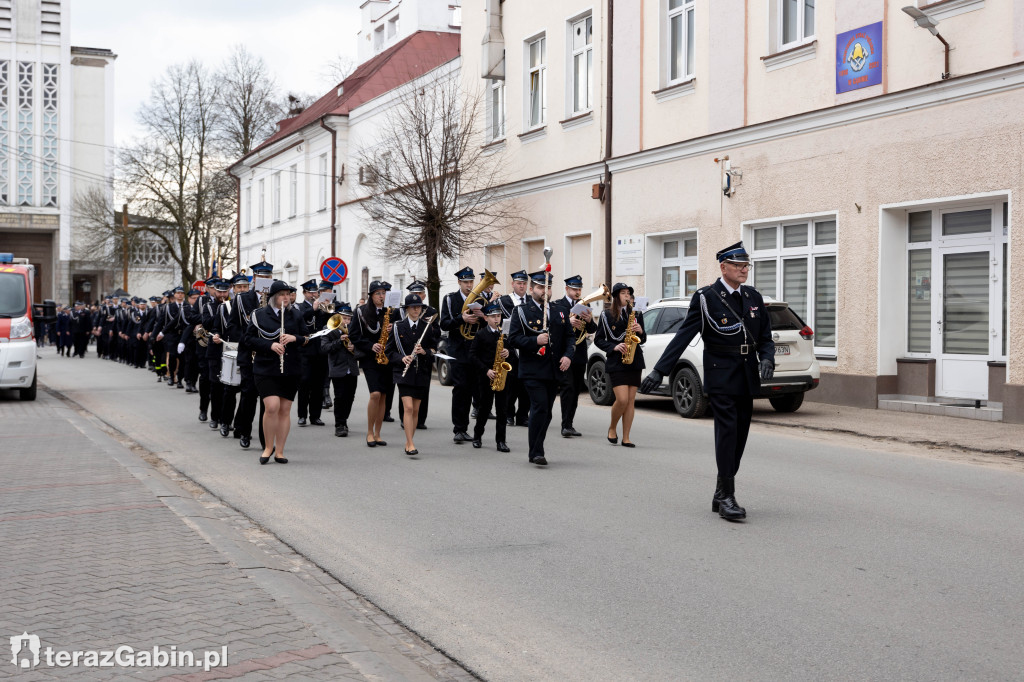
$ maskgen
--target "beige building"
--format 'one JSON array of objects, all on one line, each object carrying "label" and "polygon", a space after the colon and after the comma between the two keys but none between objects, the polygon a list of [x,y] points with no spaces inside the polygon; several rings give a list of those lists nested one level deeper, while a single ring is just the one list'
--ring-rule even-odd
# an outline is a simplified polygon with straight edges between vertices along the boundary
[{"label": "beige building", "polygon": [[[531,235],[488,248],[482,259],[504,272],[537,265],[542,244],[555,248],[555,272],[583,275],[587,285],[623,280],[651,298],[686,297],[718,276],[714,252],[742,238],[755,261],[752,281],[764,294],[787,300],[812,329],[823,376],[821,386],[807,398],[842,404],[925,411],[1024,423],[1024,318],[1017,303],[1024,241],[1020,231],[1023,153],[1020,114],[1024,101],[1024,1],[961,0],[920,3],[918,22],[897,4],[878,0],[664,0],[542,3],[471,0],[463,3],[463,77],[467,87],[478,88],[481,76],[489,93],[487,132],[494,147],[504,147],[512,176],[505,190],[534,222]],[[980,410],[949,407],[950,403],[980,405]],[[949,53],[927,25],[951,46]]]}]

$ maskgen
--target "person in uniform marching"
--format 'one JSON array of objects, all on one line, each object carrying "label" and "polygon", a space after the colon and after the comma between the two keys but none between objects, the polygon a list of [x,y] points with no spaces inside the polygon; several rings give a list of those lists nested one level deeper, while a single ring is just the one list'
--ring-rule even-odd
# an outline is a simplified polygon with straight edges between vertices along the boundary
[{"label": "person in uniform marching", "polygon": [[183,351],[183,346],[179,349],[181,335],[187,325],[184,318],[185,293],[183,288],[179,286],[172,290],[173,298],[167,305],[164,325],[161,334],[167,353],[167,382],[171,387],[184,388],[182,383],[184,366],[180,359],[180,355]]},{"label": "person in uniform marching", "polygon": [[[415,279],[407,288],[407,291],[412,294],[417,294],[423,301],[423,308],[420,317],[424,319],[438,315],[438,311],[427,303],[427,288],[426,283]],[[426,422],[429,407],[430,385],[428,383],[419,407],[417,429],[427,429]],[[400,422],[404,425],[404,401],[399,401],[399,416]],[[405,309],[403,307],[402,314],[403,320],[405,316]]]},{"label": "person in uniform marching", "polygon": [[257,389],[265,407],[263,429],[265,444],[259,460],[261,465],[267,464],[272,454],[276,463],[289,463],[285,455],[285,447],[290,428],[290,409],[296,395],[301,375],[301,349],[309,343],[301,313],[291,305],[291,294],[296,290],[284,282],[275,280],[270,287],[268,304],[253,313],[245,336],[246,346],[254,351],[253,372]]},{"label": "person in uniform marching", "polygon": [[76,300],[74,308],[71,314],[71,327],[73,342],[73,354],[84,359],[87,348],[89,331],[92,325],[92,321],[89,314],[85,309],[84,303]]},{"label": "person in uniform marching", "polygon": [[698,333],[702,335],[704,346],[704,386],[715,421],[715,444],[718,476],[711,509],[727,520],[745,519],[746,511],[735,500],[735,480],[748,436],[754,396],[760,394],[760,382],[774,376],[774,348],[770,319],[761,294],[745,284],[751,261],[741,241],[717,252],[721,276],[716,282],[695,292],[690,302],[687,317],[642,385],[639,392],[648,394],[657,388],[665,375],[671,372],[683,351]]},{"label": "person in uniform marching", "polygon": [[530,296],[516,311],[512,318],[508,344],[519,351],[519,376],[526,387],[531,403],[528,428],[529,462],[539,465],[547,465],[543,442],[552,417],[552,408],[558,393],[558,373],[568,370],[575,350],[575,339],[567,314],[548,305],[547,327],[544,326],[546,292],[550,292],[550,274],[542,271],[531,274]]},{"label": "person in uniform marching", "polygon": [[335,395],[333,405],[335,424],[335,437],[347,437],[349,433],[347,422],[350,415],[358,381],[359,370],[355,340],[358,338],[359,327],[353,324],[353,310],[347,302],[339,302],[335,308],[335,314],[341,315],[341,325],[330,332],[321,340],[320,353],[327,357],[329,377],[333,385]]},{"label": "person in uniform marching", "polygon": [[[358,333],[355,343],[362,356],[360,362],[370,396],[367,405],[367,425],[366,442],[369,447],[384,446],[388,443],[380,438],[382,425],[386,407],[386,396],[389,390],[393,390],[392,371],[385,352],[385,346],[379,343],[386,329],[398,319],[396,312],[384,306],[384,301],[388,287],[387,283],[375,280],[369,286],[368,302],[356,310]],[[378,362],[380,358],[387,362]]]},{"label": "person in uniform marching", "polygon": [[[635,446],[630,439],[630,432],[634,417],[635,397],[641,382],[642,371],[645,367],[641,345],[647,341],[642,316],[636,313],[632,326],[627,329],[630,315],[633,311],[632,300],[634,289],[623,283],[616,283],[612,289],[610,306],[601,313],[594,342],[606,355],[606,374],[615,396],[607,438],[613,445],[618,443],[617,425],[621,418],[623,427],[622,446],[631,448]],[[627,364],[623,362],[627,347],[627,332],[632,332],[639,340],[636,345],[632,362]]]},{"label": "person in uniform marching", "polygon": [[71,357],[72,347],[71,316],[66,306],[61,306],[57,315],[57,319],[55,323],[57,338],[57,353],[66,357]]},{"label": "person in uniform marching", "polygon": [[[238,405],[232,424],[232,435],[238,438],[240,447],[246,449],[250,448],[253,424],[256,415],[259,399],[253,372],[252,349],[247,346],[245,335],[253,313],[261,307],[261,296],[251,287],[248,278],[240,273],[232,279],[234,294],[228,334],[228,341],[238,341],[237,359],[241,376]],[[273,271],[273,265],[264,260],[250,267],[254,278],[261,277],[269,278]],[[228,437],[227,429],[222,424],[221,436]]]},{"label": "person in uniform marching", "polygon": [[573,328],[575,348],[570,369],[560,375],[561,436],[566,438],[583,436],[574,427],[574,420],[578,405],[580,392],[585,389],[585,379],[588,355],[587,351],[588,343],[587,336],[596,331],[596,324],[589,309],[580,315],[570,314],[571,310],[581,298],[583,282],[581,275],[574,275],[564,280],[565,286],[565,296],[554,301],[551,305],[566,313]]},{"label": "person in uniform marching", "polygon": [[505,383],[499,391],[491,388],[496,376],[494,368],[496,362],[507,363],[512,354],[511,350],[506,346],[498,354],[498,341],[503,338],[501,309],[496,301],[484,307],[482,311],[488,326],[478,331],[471,344],[471,355],[478,374],[478,413],[475,425],[472,444],[474,448],[482,448],[482,439],[491,409],[493,404],[496,416],[495,425],[496,448],[500,452],[510,452],[506,440],[507,421],[506,416],[506,398],[510,369],[506,374]]},{"label": "person in uniform marching", "polygon": [[[529,412],[529,399],[524,386],[518,376],[518,352],[513,349],[508,359],[513,368],[506,379],[506,412],[508,425],[526,426]],[[522,304],[526,297],[529,284],[529,277],[525,269],[511,274],[512,286],[512,292],[498,297],[498,302],[504,319],[511,319],[516,307]]]},{"label": "person in uniform marching", "polygon": [[414,441],[420,406],[431,380],[433,358],[439,338],[439,333],[435,318],[423,318],[423,299],[417,294],[411,293],[406,296],[403,308],[404,318],[394,323],[386,348],[393,374],[392,379],[397,388],[407,418],[404,423],[405,441],[404,451],[406,455],[413,456],[418,454]]},{"label": "person in uniform marching", "polygon": [[[455,273],[459,283],[460,290],[446,295],[441,303],[440,320],[441,329],[448,332],[446,352],[455,359],[449,361],[452,385],[451,408],[454,442],[460,443],[472,440],[468,433],[471,405],[476,394],[477,380],[470,356],[470,340],[466,336],[472,337],[479,328],[482,321],[479,311],[469,310],[462,312],[463,304],[473,288],[475,277],[472,268],[466,267]],[[462,333],[465,324],[466,335]]]},{"label": "person in uniform marching", "polygon": [[[321,418],[323,399],[323,374],[319,371],[323,358],[319,352],[318,338],[302,350],[302,377],[299,385],[298,398],[298,426],[305,427],[309,423],[315,425],[325,425]],[[298,305],[298,309],[302,313],[306,334],[311,335],[326,323],[326,316],[319,319],[317,302],[319,295],[317,281],[312,279],[301,284],[303,299]]]},{"label": "person in uniform marching", "polygon": [[229,421],[230,417],[225,415],[225,395],[224,386],[219,379],[222,363],[227,317],[225,308],[230,292],[230,282],[224,279],[216,278],[209,285],[213,293],[212,302],[204,308],[203,327],[209,336],[206,351],[207,357],[206,368],[210,394],[210,429],[218,428],[220,424]]}]

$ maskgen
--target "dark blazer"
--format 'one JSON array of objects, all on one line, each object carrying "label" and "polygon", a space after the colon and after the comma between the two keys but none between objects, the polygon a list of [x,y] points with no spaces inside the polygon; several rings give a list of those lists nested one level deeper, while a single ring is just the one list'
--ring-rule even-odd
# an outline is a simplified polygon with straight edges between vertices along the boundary
[{"label": "dark blazer", "polygon": [[[364,368],[371,364],[376,366],[376,355],[371,347],[378,342],[382,332],[382,326],[387,308],[383,307],[378,311],[372,301],[356,308],[353,325],[358,327],[358,334],[353,341],[361,354],[360,361]],[[399,309],[391,309],[389,324],[393,324],[400,319]]]},{"label": "dark blazer", "polygon": [[[269,305],[257,310],[250,318],[250,323],[245,336],[247,347],[256,352],[253,361],[253,374],[260,376],[281,376],[280,356],[271,349],[273,343],[277,341],[280,335],[281,320],[276,313]],[[289,306],[284,309],[284,323],[285,333],[297,336],[297,341],[286,345],[286,349],[283,376],[301,376],[301,350],[307,339],[302,321],[301,313],[293,307]]]},{"label": "dark blazer", "polygon": [[[327,356],[329,377],[341,377],[350,374],[357,376],[359,372],[357,353],[358,353],[358,346],[350,353],[342,338],[342,333],[340,328],[332,331],[319,339],[321,341],[319,351],[323,355]],[[350,323],[348,330],[349,339],[355,347],[359,332],[358,324],[353,319]]]},{"label": "dark blazer", "polygon": [[[579,336],[579,331],[572,327],[572,332],[576,349],[572,360],[573,364],[586,364],[588,356],[587,349],[589,345],[589,341],[585,335],[582,341],[575,343]],[[568,318],[570,309],[575,305],[575,302],[570,302],[567,297],[563,297],[552,302],[552,306],[563,310]],[[587,334],[594,333],[597,329],[597,324],[593,316],[590,321],[586,323],[585,330]]]},{"label": "dark blazer", "polygon": [[[430,324],[428,330],[423,329],[427,321],[419,321],[414,330],[411,321],[406,318],[393,324],[386,350],[392,368],[394,384],[418,386],[429,386],[434,356],[440,335],[436,321]],[[422,346],[426,353],[422,356],[416,356],[407,373],[402,377],[405,366],[401,359],[411,353],[420,336],[423,336]]]},{"label": "dark blazer", "polygon": [[[647,340],[645,328],[639,333],[640,343],[636,349],[633,363],[628,365],[622,363],[622,354],[613,349],[622,342],[625,334],[629,311],[628,308],[621,308],[619,320],[612,320],[610,308],[603,311],[597,324],[597,331],[595,337],[595,344],[606,354],[606,372],[610,373],[645,369],[645,364],[642,346]],[[643,316],[638,312],[635,320],[644,328]]]},{"label": "dark blazer", "polygon": [[162,331],[165,337],[171,337],[176,343],[187,324],[184,317],[184,309],[188,303],[184,301],[180,304],[175,301],[171,301],[167,304],[167,308]]},{"label": "dark blazer", "polygon": [[252,366],[252,348],[248,347],[246,337],[246,332],[250,322],[252,314],[261,307],[259,303],[260,296],[253,290],[234,296],[231,302],[230,326],[228,330],[229,340],[239,342],[238,353],[238,366],[247,368]]},{"label": "dark blazer", "polygon": [[[666,376],[670,374],[681,354],[699,332],[702,336],[704,344],[703,368],[704,372],[704,391],[709,394],[740,395],[758,395],[760,391],[758,357],[771,359],[774,364],[775,345],[772,339],[770,317],[760,293],[752,287],[741,285],[740,292],[741,304],[726,298],[728,294],[721,279],[711,285],[700,289],[692,297],[685,320],[655,366],[656,370]],[[747,355],[741,355],[738,351],[744,343],[749,346]]]},{"label": "dark blazer", "polygon": [[[202,325],[205,330],[211,334],[216,334],[220,335],[223,342],[224,337],[222,329],[221,308],[225,305],[218,301],[211,301],[210,303],[203,305]],[[206,349],[207,361],[215,363],[215,368],[219,368],[223,350],[223,343],[217,344],[210,338]]]},{"label": "dark blazer", "polygon": [[558,365],[562,357],[572,358],[575,351],[574,338],[567,313],[556,308],[550,311],[548,321],[550,339],[544,354],[540,356],[537,338],[543,329],[543,316],[541,307],[529,296],[512,317],[508,345],[519,351],[518,377],[524,379],[557,380],[560,373]]},{"label": "dark blazer", "polygon": [[[498,340],[501,335],[501,327],[492,332],[489,326],[478,331],[471,344],[471,359],[476,369],[484,375],[488,370],[493,369]],[[514,352],[508,344],[506,339],[505,348],[509,350],[509,357],[505,360],[511,363]]]},{"label": "dark blazer", "polygon": [[[464,338],[460,330],[463,323],[461,313],[465,298],[460,290],[447,294],[441,302],[440,320],[440,328],[448,333],[446,349],[447,353],[456,359],[451,362],[462,363],[469,363],[470,341]],[[476,331],[481,327],[478,323],[471,327]]]}]

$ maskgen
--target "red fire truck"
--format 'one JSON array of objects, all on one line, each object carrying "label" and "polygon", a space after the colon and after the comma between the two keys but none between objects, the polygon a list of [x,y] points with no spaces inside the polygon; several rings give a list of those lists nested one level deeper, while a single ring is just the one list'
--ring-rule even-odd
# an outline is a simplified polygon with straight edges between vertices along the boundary
[{"label": "red fire truck", "polygon": [[35,268],[24,259],[16,259],[10,254],[0,254],[0,389],[18,389],[22,400],[35,400],[37,390],[36,363],[36,345],[34,329],[33,292]]}]

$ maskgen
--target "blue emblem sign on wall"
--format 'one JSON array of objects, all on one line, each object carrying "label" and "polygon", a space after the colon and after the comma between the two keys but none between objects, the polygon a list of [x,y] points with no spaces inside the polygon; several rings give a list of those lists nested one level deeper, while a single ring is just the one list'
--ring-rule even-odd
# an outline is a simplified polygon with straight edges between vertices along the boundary
[{"label": "blue emblem sign on wall", "polygon": [[836,48],[836,93],[840,93],[880,84],[882,80],[883,45],[882,40],[882,21],[837,35]]}]

